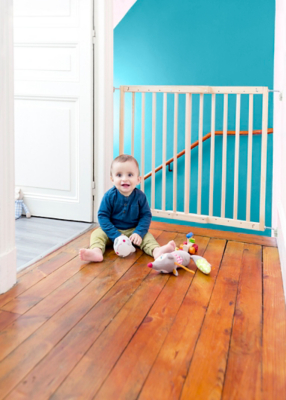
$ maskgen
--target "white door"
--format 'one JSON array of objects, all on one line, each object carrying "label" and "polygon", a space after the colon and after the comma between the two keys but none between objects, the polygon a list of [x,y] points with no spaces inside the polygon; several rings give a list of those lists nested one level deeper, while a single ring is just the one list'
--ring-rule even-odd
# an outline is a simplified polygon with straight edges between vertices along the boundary
[{"label": "white door", "polygon": [[93,0],[14,0],[15,84],[15,135],[16,185],[21,187],[24,192],[24,200],[33,215],[71,220],[92,221],[93,141]]}]

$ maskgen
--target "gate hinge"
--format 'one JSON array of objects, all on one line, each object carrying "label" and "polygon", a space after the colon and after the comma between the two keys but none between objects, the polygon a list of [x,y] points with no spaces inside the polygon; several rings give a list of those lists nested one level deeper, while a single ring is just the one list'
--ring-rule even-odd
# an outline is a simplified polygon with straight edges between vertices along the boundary
[{"label": "gate hinge", "polygon": [[270,227],[266,227],[265,225],[265,229],[269,229],[273,231],[274,237],[276,237],[276,239],[278,235],[277,228]]}]

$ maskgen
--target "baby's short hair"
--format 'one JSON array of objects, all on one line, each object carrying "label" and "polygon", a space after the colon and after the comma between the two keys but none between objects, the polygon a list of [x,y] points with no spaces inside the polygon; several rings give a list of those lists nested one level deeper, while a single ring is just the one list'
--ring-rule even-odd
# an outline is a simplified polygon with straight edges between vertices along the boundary
[{"label": "baby's short hair", "polygon": [[117,157],[112,161],[110,169],[110,176],[112,176],[112,171],[113,165],[115,162],[119,162],[123,163],[127,161],[133,161],[137,167],[138,169],[138,175],[140,175],[140,171],[138,162],[137,161],[133,156],[125,154],[122,154]]}]

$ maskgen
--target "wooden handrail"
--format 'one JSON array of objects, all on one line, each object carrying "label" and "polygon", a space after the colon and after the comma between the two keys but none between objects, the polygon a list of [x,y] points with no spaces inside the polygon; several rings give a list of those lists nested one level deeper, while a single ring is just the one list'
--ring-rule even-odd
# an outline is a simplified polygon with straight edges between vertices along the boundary
[{"label": "wooden handrail", "polygon": [[[192,144],[191,144],[190,148],[191,150],[199,145],[199,141],[197,141]],[[202,138],[202,143],[206,140],[211,137],[211,133],[209,133]],[[253,134],[254,135],[262,134],[262,130],[255,130],[254,129]],[[185,150],[184,150],[177,154],[177,159],[184,155],[185,154]],[[144,181],[152,175],[152,171],[144,176]],[[166,166],[170,164],[174,161],[174,158],[172,158],[167,161],[166,162]],[[155,169],[155,173],[161,170],[164,167],[161,165]],[[227,131],[227,135],[235,135],[236,131]],[[223,131],[215,131],[215,135],[223,135]],[[240,131],[240,135],[248,135],[248,131]],[[269,134],[273,133],[273,128],[269,128],[267,131],[268,135]]]}]

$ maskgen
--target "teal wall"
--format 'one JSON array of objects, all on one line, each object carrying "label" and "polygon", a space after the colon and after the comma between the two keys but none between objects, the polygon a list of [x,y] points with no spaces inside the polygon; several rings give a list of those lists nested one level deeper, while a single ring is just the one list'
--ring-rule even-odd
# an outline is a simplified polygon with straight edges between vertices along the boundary
[{"label": "teal wall", "polygon": [[[275,0],[222,0],[218,1],[208,0],[138,0],[114,31],[114,86],[127,85],[199,85],[222,86],[267,86],[273,90],[274,28]],[[261,137],[256,136],[253,143],[252,178],[253,183],[251,209],[251,219],[255,221],[259,220],[260,151]],[[245,219],[246,180],[242,177],[246,174],[247,146],[247,137],[240,137],[240,164],[238,219]],[[227,172],[226,216],[231,218],[233,209],[233,183],[234,137],[228,137]],[[215,139],[215,160],[214,215],[220,216],[221,167],[222,140],[220,136]],[[206,141],[203,146],[203,177],[202,182],[203,192],[202,213],[208,214],[209,182],[209,164],[210,142]],[[266,226],[271,226],[272,146],[272,135],[268,135],[268,164],[267,171]],[[157,95],[156,166],[162,163],[162,95]],[[198,149],[192,150],[190,211],[196,213]],[[184,95],[179,96],[179,128],[178,151],[184,149],[184,134],[185,102]],[[183,211],[184,193],[184,156],[178,163],[178,209]],[[146,148],[151,149],[151,95],[146,95]],[[199,96],[193,95],[192,142],[198,139],[198,118]],[[118,155],[118,127],[119,95],[116,91],[114,98],[115,113],[114,140],[114,156]],[[241,96],[241,130],[248,130],[248,96]],[[173,95],[168,95],[168,138],[172,143],[173,127]],[[204,135],[210,132],[210,95],[205,95],[204,114]],[[140,141],[141,127],[141,95],[136,95],[136,140]],[[222,96],[216,96],[216,130],[222,130],[223,106]],[[228,130],[235,130],[235,96],[229,96]],[[261,129],[261,99],[259,95],[254,104],[254,129]],[[167,171],[167,188],[170,195],[167,199],[167,209],[172,208],[172,173]],[[159,172],[156,177],[156,206],[160,207],[161,201],[160,193],[162,176]],[[273,112],[272,105],[272,96],[270,94],[268,127],[272,127]],[[145,161],[145,173],[151,169],[150,153],[147,149]],[[126,135],[129,139],[130,125],[130,115],[127,111]],[[139,147],[135,145],[135,155],[139,162],[141,157]],[[150,178],[146,183],[146,193],[150,198]],[[127,94],[126,99],[127,110],[131,108],[130,98]],[[167,150],[167,158],[172,157],[172,149],[170,145]],[[130,152],[130,140],[128,140],[124,152]],[[213,225],[200,225],[191,223],[196,226],[219,228]],[[267,230],[263,234],[269,235],[271,231]],[[246,232],[246,230],[230,229]]]}]

